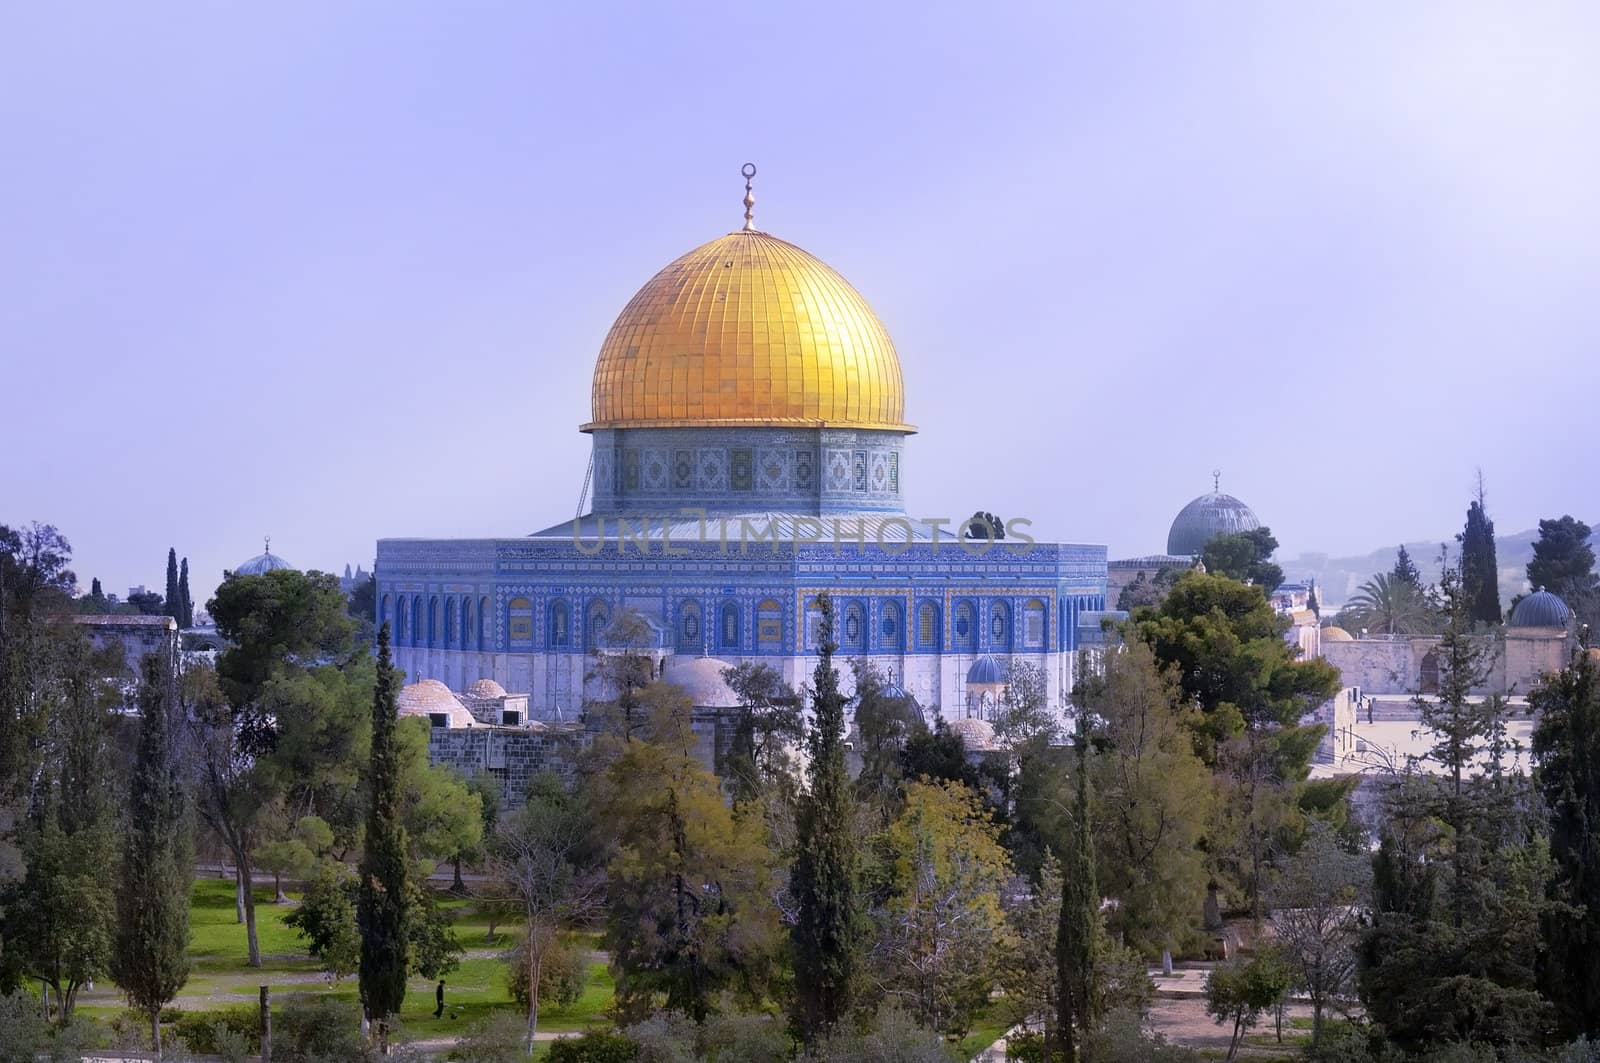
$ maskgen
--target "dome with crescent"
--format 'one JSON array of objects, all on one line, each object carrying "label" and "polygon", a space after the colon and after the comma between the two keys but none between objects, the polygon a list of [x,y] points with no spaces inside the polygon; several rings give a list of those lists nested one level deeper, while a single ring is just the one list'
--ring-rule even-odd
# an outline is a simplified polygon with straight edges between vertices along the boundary
[{"label": "dome with crescent", "polygon": [[898,356],[886,329],[862,296],[836,271],[802,249],[763,232],[747,229],[714,239],[672,261],[645,284],[623,309],[602,345],[593,376],[591,421],[582,429],[681,427],[795,426],[913,431],[904,421],[902,376]]}]

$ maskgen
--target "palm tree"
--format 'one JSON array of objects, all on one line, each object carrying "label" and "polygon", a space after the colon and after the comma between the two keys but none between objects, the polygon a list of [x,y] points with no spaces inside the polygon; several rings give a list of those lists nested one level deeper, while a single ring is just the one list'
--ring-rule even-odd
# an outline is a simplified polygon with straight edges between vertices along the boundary
[{"label": "palm tree", "polygon": [[1363,628],[1376,632],[1407,635],[1434,633],[1438,626],[1438,615],[1430,595],[1407,581],[1393,578],[1392,574],[1380,573],[1361,585],[1346,607],[1354,622]]}]

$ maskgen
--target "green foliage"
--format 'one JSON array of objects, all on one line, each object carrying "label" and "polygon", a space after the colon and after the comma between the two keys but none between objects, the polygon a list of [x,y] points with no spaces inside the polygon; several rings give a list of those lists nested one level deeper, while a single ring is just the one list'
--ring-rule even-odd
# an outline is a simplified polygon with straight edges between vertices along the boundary
[{"label": "green foliage", "polygon": [[1205,893],[1207,872],[1201,847],[1214,801],[1212,779],[1192,746],[1198,711],[1183,700],[1172,672],[1161,670],[1150,647],[1136,639],[1119,653],[1106,655],[1099,675],[1087,674],[1074,692],[1074,699],[1101,723],[1094,737],[1098,754],[1093,761],[1096,876],[1102,891],[1118,903],[1108,915],[1109,929],[1149,956],[1179,948],[1192,927]]},{"label": "green foliage", "polygon": [[1276,938],[1302,992],[1310,998],[1313,1008],[1312,1046],[1320,1044],[1325,1008],[1345,995],[1353,980],[1362,922],[1372,870],[1366,855],[1344,849],[1332,825],[1316,822],[1298,852],[1284,861],[1274,892]]},{"label": "green foliage", "polygon": [[886,823],[898,813],[902,777],[902,753],[910,737],[924,726],[916,702],[910,695],[890,696],[886,693],[887,682],[881,670],[866,658],[855,658],[850,662],[854,672],[856,705],[854,717],[858,738],[857,750],[862,762],[856,781],[857,793],[862,803],[877,810],[880,822]]},{"label": "green foliage", "polygon": [[522,1018],[500,1010],[471,1025],[449,1057],[459,1063],[523,1063],[528,1057],[525,1045],[526,1028]]},{"label": "green foliage", "polygon": [[397,709],[394,687],[396,679],[389,647],[389,631],[387,623],[379,632],[379,662],[373,702],[367,825],[356,916],[361,939],[360,978],[361,999],[368,1015],[381,1030],[388,1017],[398,1013],[404,998],[409,961],[411,911],[407,877],[408,843],[401,817],[400,774],[395,738]]},{"label": "green foliage", "polygon": [[1479,497],[1470,503],[1464,530],[1456,536],[1461,548],[1460,572],[1464,596],[1469,604],[1468,614],[1472,623],[1499,624],[1502,618],[1498,587],[1498,572],[1493,521],[1487,517],[1480,484]]},{"label": "green foliage", "polygon": [[1103,1021],[1084,1037],[1082,1057],[1084,1063],[1200,1063],[1205,1057],[1194,1049],[1170,1043],[1160,1036],[1149,1033],[1143,1027],[1141,1011],[1133,1009],[1122,1009],[1109,1013]]},{"label": "green foliage", "polygon": [[127,811],[117,904],[117,930],[110,965],[111,976],[126,994],[130,1005],[153,1018],[172,1000],[188,978],[189,898],[193,868],[192,821],[171,729],[175,718],[175,678],[157,654],[145,657],[140,695],[141,725]]},{"label": "green foliage", "polygon": [[[539,1002],[544,1005],[567,1007],[577,1003],[587,987],[589,979],[589,965],[583,950],[571,941],[557,934],[552,945],[547,948],[539,962]],[[525,941],[507,955],[508,989],[511,996],[522,1008],[527,1009],[531,1002],[529,992],[532,965],[527,958],[527,945]]]},{"label": "green foliage", "polygon": [[813,1043],[801,1058],[801,1063],[861,1063],[869,1060],[875,1063],[949,1063],[950,1057],[943,1038],[936,1032],[920,1026],[910,1014],[895,1008],[889,1007],[880,1010],[865,1031],[843,1026]]},{"label": "green foliage", "polygon": [[260,1015],[258,1006],[251,1004],[240,1004],[226,1007],[199,1011],[177,1011],[171,1020],[174,1035],[193,1053],[205,1055],[223,1055],[226,1048],[243,1043],[246,1051],[259,1054]]},{"label": "green foliage", "polygon": [[1539,536],[1533,545],[1533,558],[1527,566],[1528,581],[1536,589],[1542,587],[1562,598],[1582,620],[1593,625],[1600,621],[1600,577],[1595,574],[1595,553],[1589,541],[1592,531],[1589,525],[1568,515],[1555,519],[1539,520]]},{"label": "green foliage", "polygon": [[1347,604],[1342,618],[1357,629],[1382,634],[1428,634],[1437,632],[1441,628],[1442,619],[1432,595],[1425,589],[1392,574],[1379,573],[1360,586]]},{"label": "green foliage", "polygon": [[723,678],[738,700],[729,747],[719,768],[732,798],[736,803],[754,800],[775,784],[786,783],[788,774],[785,745],[801,738],[801,699],[771,665],[757,661],[745,661],[737,666],[723,669]]},{"label": "green foliage", "polygon": [[166,580],[164,602],[165,613],[176,621],[179,625],[183,627],[183,613],[181,595],[179,588],[179,570],[175,548],[169,548],[166,571]]},{"label": "green foliage", "polygon": [[1551,856],[1556,870],[1550,893],[1559,904],[1546,915],[1544,934],[1547,957],[1540,984],[1559,1009],[1563,1029],[1570,1034],[1600,1032],[1600,836],[1600,668],[1588,653],[1578,653],[1566,670],[1545,679],[1529,696],[1530,707],[1537,721],[1531,749],[1538,768],[1536,780],[1548,814]]},{"label": "green foliage", "polygon": [[699,1030],[698,1049],[706,1063],[767,1063],[788,1058],[792,1049],[792,1043],[782,1023],[767,1015],[751,1014],[720,1014],[709,1017]]},{"label": "green foliage", "polygon": [[317,865],[316,873],[307,886],[297,908],[283,918],[284,924],[295,929],[305,941],[309,954],[320,959],[324,968],[335,981],[356,972],[360,966],[361,944],[356,928],[356,903],[359,890],[357,881],[345,866],[333,860],[324,860]]},{"label": "green foliage", "polygon": [[192,628],[194,624],[194,604],[189,585],[188,571],[188,560],[186,556],[181,560],[178,588],[182,614],[178,621],[182,628]]},{"label": "green foliage", "polygon": [[1398,548],[1397,560],[1389,575],[1389,582],[1403,584],[1420,594],[1425,590],[1425,585],[1420,571],[1403,543]]},{"label": "green foliage", "polygon": [[1055,942],[1057,974],[1057,1027],[1069,1060],[1073,1056],[1076,1032],[1092,1028],[1098,1017],[1099,1000],[1096,985],[1097,948],[1102,932],[1100,916],[1101,896],[1095,880],[1095,862],[1088,781],[1090,772],[1088,760],[1089,737],[1086,709],[1079,718],[1072,826],[1062,859],[1063,886],[1061,907]]},{"label": "green foliage", "polygon": [[635,740],[621,742],[620,752],[596,783],[595,816],[614,840],[615,851],[609,863],[606,938],[616,979],[616,1007],[623,1017],[640,1018],[654,1009],[658,994],[664,995],[667,1007],[703,1020],[725,989],[761,999],[776,949],[777,917],[771,902],[772,857],[762,834],[727,807],[716,777],[704,769],[695,753],[688,697],[671,685],[657,683],[641,692],[641,710],[649,713]]},{"label": "green foliage", "polygon": [[1262,1013],[1278,1004],[1288,993],[1292,980],[1289,968],[1276,953],[1267,950],[1248,960],[1233,960],[1215,967],[1206,979],[1206,1012],[1220,1025],[1232,1025],[1227,1059],[1231,1061],[1236,1057],[1243,1035],[1257,1024]]},{"label": "green foliage", "polygon": [[547,1063],[634,1063],[638,1058],[639,1047],[632,1039],[618,1032],[602,1030],[589,1030],[579,1037],[559,1040],[552,1043],[546,1059]]},{"label": "green foliage", "polygon": [[792,930],[795,989],[792,1022],[797,1035],[809,1042],[835,1028],[853,1006],[859,970],[862,921],[854,791],[846,768],[843,748],[845,699],[833,664],[835,615],[831,597],[825,593],[818,597],[821,618],[818,661],[813,678],[811,730],[807,736],[809,758],[807,791],[800,797],[797,818],[798,835],[790,888],[799,910]]},{"label": "green foliage", "polygon": [[289,996],[274,1008],[273,1029],[273,1063],[365,1063],[373,1054],[361,1033],[360,1012],[350,1003],[328,995],[296,993]]},{"label": "green foliage", "polygon": [[999,841],[999,830],[980,798],[958,783],[911,783],[906,786],[903,810],[879,840],[889,880],[884,903],[872,913],[877,931],[872,957],[877,983],[925,1026],[958,1036],[967,1030],[977,1009],[985,1004],[999,972],[999,962],[1011,942],[999,897],[1011,874],[1010,859]]},{"label": "green foliage", "polygon": [[207,606],[220,634],[231,643],[218,658],[217,670],[231,704],[241,706],[254,702],[269,679],[287,664],[308,667],[351,653],[354,624],[345,613],[345,599],[333,574],[279,569],[256,575],[229,575]]},{"label": "green foliage", "polygon": [[39,1001],[30,994],[15,991],[0,997],[0,1063],[35,1063],[36,1055],[49,1040],[49,1026],[41,1016]]},{"label": "green foliage", "polygon": [[1257,586],[1269,595],[1283,582],[1283,570],[1270,560],[1279,544],[1268,527],[1261,527],[1246,532],[1216,535],[1206,544],[1202,553],[1202,560],[1208,572]]},{"label": "green foliage", "polygon": [[1138,609],[1158,607],[1183,569],[1164,566],[1148,579],[1144,571],[1138,572],[1133,581],[1123,587],[1118,596],[1116,609],[1130,613]]},{"label": "green foliage", "polygon": [[482,845],[484,820],[481,795],[471,789],[460,775],[450,769],[431,765],[428,756],[429,721],[413,717],[400,721],[396,731],[396,754],[401,782],[401,812],[414,861],[429,861],[421,866],[424,873],[432,873],[432,863],[452,858],[458,853],[475,851]]},{"label": "green foliage", "polygon": [[408,877],[406,884],[407,894],[407,939],[406,972],[433,980],[449,974],[457,968],[465,951],[452,930],[447,913],[439,906],[431,889],[419,877]]}]

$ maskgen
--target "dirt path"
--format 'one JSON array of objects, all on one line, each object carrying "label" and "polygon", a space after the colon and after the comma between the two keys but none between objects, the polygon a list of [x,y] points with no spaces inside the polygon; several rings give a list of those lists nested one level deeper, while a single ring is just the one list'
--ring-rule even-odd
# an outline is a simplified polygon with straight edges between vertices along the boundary
[{"label": "dirt path", "polygon": [[[1220,1026],[1205,1012],[1205,1000],[1192,997],[1172,998],[1162,997],[1154,1001],[1147,1020],[1147,1028],[1169,1041],[1202,1050],[1212,1049],[1225,1052],[1230,1041],[1231,1026]],[[1241,1047],[1240,1059],[1255,1054],[1285,1055],[1296,1051],[1287,1043],[1280,1049],[1273,1045],[1266,1049],[1248,1045]],[[1308,1005],[1292,1004],[1285,1009],[1285,1032],[1286,1042],[1290,1034],[1288,1023],[1291,1018],[1310,1018],[1312,1012]],[[1252,1033],[1270,1035],[1274,1028],[1272,1019],[1265,1017]]]}]

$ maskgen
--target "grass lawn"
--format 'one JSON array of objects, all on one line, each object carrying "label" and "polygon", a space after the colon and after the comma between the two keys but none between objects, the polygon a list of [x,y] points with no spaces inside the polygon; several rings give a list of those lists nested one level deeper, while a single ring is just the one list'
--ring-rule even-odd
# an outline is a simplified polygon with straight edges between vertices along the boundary
[{"label": "grass lawn", "polygon": [[1001,1001],[990,1001],[974,1018],[972,1029],[955,1047],[959,1058],[964,1061],[969,1060],[1004,1034],[1011,1027],[1011,1021]]}]

